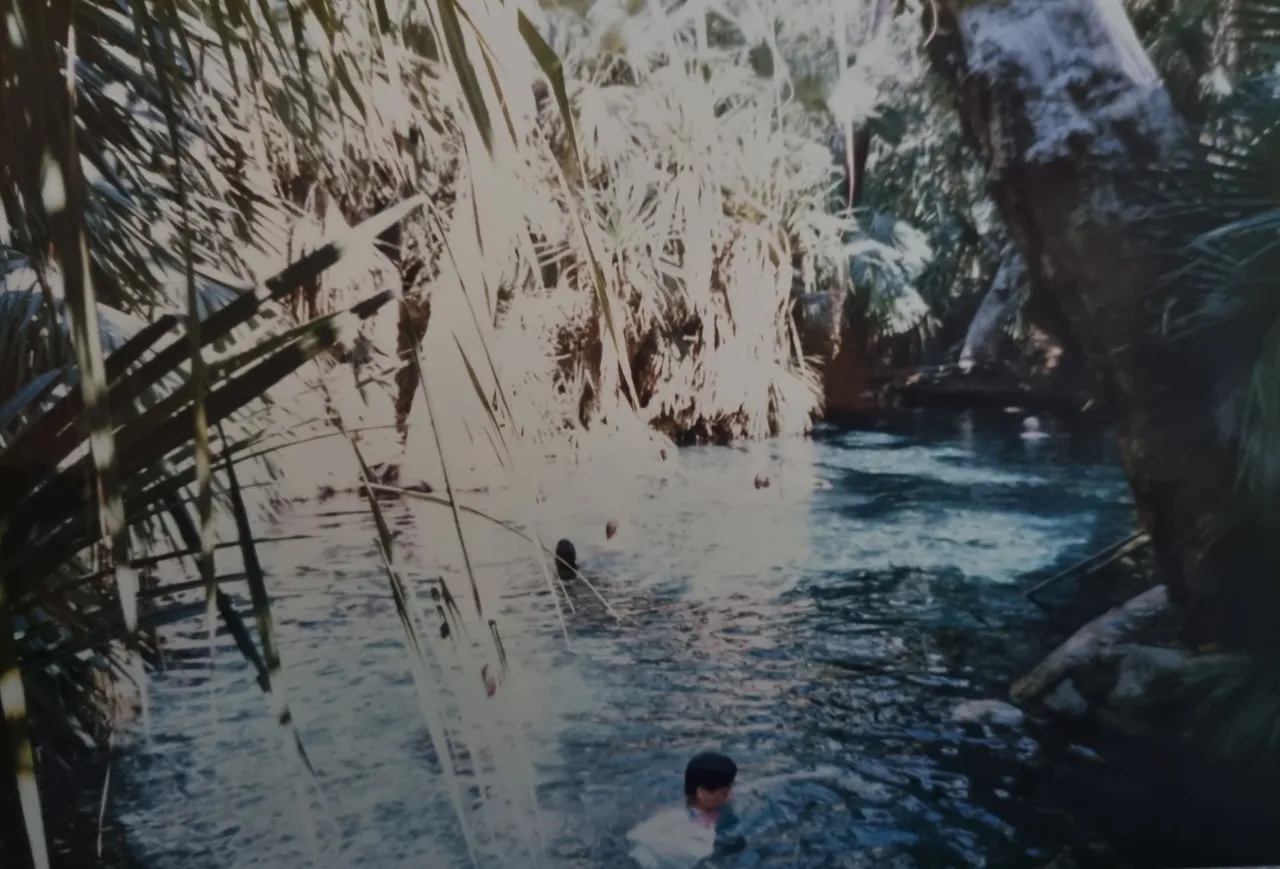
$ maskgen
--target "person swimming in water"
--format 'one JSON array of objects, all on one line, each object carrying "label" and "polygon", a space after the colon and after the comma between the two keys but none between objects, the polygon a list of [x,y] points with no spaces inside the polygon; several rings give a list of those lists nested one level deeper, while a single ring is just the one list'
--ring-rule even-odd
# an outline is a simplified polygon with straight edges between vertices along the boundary
[{"label": "person swimming in water", "polygon": [[730,803],[737,774],[737,764],[728,756],[714,752],[706,752],[693,757],[687,764],[684,779],[684,792],[690,818],[696,825],[718,830],[725,828],[736,822]]},{"label": "person swimming in water", "polygon": [[742,785],[737,782],[737,765],[730,757],[716,752],[704,752],[691,759],[686,766],[684,780],[685,803],[658,812],[626,834],[631,848],[630,857],[644,869],[687,869],[700,861],[718,854],[735,852],[745,847],[744,825],[732,806],[735,792],[758,793],[787,783],[808,780],[838,780],[842,772],[837,768],[828,766],[809,771],[792,772],[758,779]]},{"label": "person swimming in water", "polygon": [[575,578],[579,572],[577,562],[576,549],[573,543],[567,539],[561,539],[555,546],[555,563],[557,575],[562,582],[567,582]]},{"label": "person swimming in water", "polygon": [[732,849],[743,841],[737,833],[738,820],[730,804],[737,773],[736,763],[725,755],[714,752],[704,752],[691,759],[687,764],[684,777],[685,804],[661,811],[632,830],[627,837],[632,847],[630,857],[646,869],[691,865],[720,851]]}]

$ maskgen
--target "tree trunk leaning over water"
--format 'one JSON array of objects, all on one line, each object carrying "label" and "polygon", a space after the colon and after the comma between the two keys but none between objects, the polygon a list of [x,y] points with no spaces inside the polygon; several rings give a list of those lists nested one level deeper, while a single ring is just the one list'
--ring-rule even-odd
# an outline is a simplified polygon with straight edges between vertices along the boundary
[{"label": "tree trunk leaning over water", "polygon": [[987,165],[989,188],[1029,269],[1034,303],[1054,311],[1079,345],[1113,412],[1123,461],[1144,526],[1151,535],[1172,599],[1186,614],[1189,639],[1231,641],[1256,646],[1271,640],[1278,608],[1263,598],[1274,585],[1261,564],[1233,563],[1223,555],[1249,550],[1247,561],[1280,547],[1279,534],[1235,524],[1229,546],[1219,534],[1223,518],[1232,514],[1237,470],[1235,449],[1218,435],[1220,373],[1240,361],[1232,346],[1213,347],[1213,358],[1192,359],[1159,337],[1173,289],[1161,280],[1167,266],[1142,231],[1159,179],[1197,159],[1194,144],[1118,0],[934,0],[926,5],[923,22],[931,64],[949,85],[969,141]]},{"label": "tree trunk leaning over water", "polygon": [[1011,248],[1004,251],[1002,263],[970,324],[965,337],[959,360],[961,366],[971,366],[992,360],[997,356],[999,341],[1002,330],[1024,301],[1027,288],[1025,261],[1020,251]]}]

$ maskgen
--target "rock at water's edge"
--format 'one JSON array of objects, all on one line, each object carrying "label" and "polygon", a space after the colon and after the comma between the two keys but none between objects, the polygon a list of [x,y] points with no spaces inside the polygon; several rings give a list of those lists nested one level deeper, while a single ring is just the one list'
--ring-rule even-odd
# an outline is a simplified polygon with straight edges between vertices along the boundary
[{"label": "rock at water's edge", "polygon": [[1042,702],[1045,708],[1054,713],[1071,718],[1081,718],[1087,715],[1089,710],[1089,703],[1080,693],[1072,680],[1068,678],[1047,694]]},{"label": "rock at water's edge", "polygon": [[1119,707],[1137,704],[1150,697],[1156,685],[1165,679],[1187,671],[1194,657],[1190,652],[1182,650],[1147,646],[1130,646],[1125,649],[1120,661],[1116,683],[1107,697],[1108,705]]},{"label": "rock at water's edge", "polygon": [[1096,665],[1105,659],[1114,660],[1115,646],[1134,636],[1170,611],[1166,586],[1159,585],[1141,594],[1086,625],[1049,655],[1026,676],[1016,682],[1011,689],[1011,699],[1018,706],[1025,706],[1039,700],[1071,674]]},{"label": "rock at water's edge", "polygon": [[1021,724],[1025,716],[1021,710],[1007,702],[990,699],[967,701],[960,704],[952,711],[952,720],[957,722],[979,724],[991,724],[1008,727],[1015,727]]},{"label": "rock at water's edge", "polygon": [[1169,691],[1207,669],[1221,667],[1225,662],[1241,660],[1239,655],[1201,654],[1186,649],[1151,645],[1152,630],[1171,611],[1165,586],[1155,586],[1083,627],[1013,686],[1010,698],[1023,709],[1032,709],[1065,719],[1089,719],[1109,731],[1135,736],[1165,727],[1161,719],[1162,699],[1170,699]]}]

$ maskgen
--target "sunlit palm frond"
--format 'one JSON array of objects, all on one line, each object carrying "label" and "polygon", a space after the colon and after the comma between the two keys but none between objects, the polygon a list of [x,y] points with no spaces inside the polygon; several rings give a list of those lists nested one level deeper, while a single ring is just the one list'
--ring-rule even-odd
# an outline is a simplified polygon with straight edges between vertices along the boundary
[{"label": "sunlit palm frond", "polygon": [[[94,652],[110,660],[122,650],[140,650],[146,633],[169,621],[192,617],[204,604],[155,605],[154,595],[110,583],[114,566],[91,570],[83,566],[102,540],[91,509],[94,493],[83,485],[84,475],[99,460],[85,442],[97,433],[85,430],[76,416],[84,401],[82,390],[45,391],[20,389],[0,404],[0,415],[10,428],[0,455],[6,486],[0,502],[0,526],[4,527],[0,561],[5,616],[6,678],[20,679],[28,691],[30,714],[50,728],[63,726],[71,713],[39,688],[46,678],[76,683],[85,677],[69,670],[82,652]],[[123,320],[120,335],[105,342],[103,391],[115,397],[114,464],[120,485],[123,532],[134,546],[144,542],[193,554],[201,549],[195,524],[184,512],[188,488],[197,481],[190,421],[197,396],[189,378],[172,376],[186,357],[185,341],[165,341],[167,331]],[[218,425],[256,401],[302,365],[349,337],[350,326],[375,314],[391,297],[384,291],[347,310],[311,321],[296,330],[219,360],[209,368],[209,391],[204,401],[210,425]],[[265,295],[245,294],[206,317],[201,336],[208,343],[223,340],[274,295],[281,298],[341,258],[342,241],[334,240],[277,275]],[[39,806],[25,797],[35,785],[34,769],[19,764],[18,772],[33,859],[39,866],[47,849],[40,835]],[[243,525],[246,504],[234,477],[228,474],[226,491]],[[215,590],[220,610],[237,637],[249,636]],[[156,558],[130,558],[130,567],[145,577]],[[135,594],[136,623],[120,603],[126,594]],[[5,714],[28,713],[7,693]],[[22,754],[31,748],[20,733],[11,748]],[[34,290],[5,292],[5,300],[29,298]],[[388,221],[376,221],[364,231],[381,232]],[[241,438],[226,449],[243,449],[252,439]]]}]

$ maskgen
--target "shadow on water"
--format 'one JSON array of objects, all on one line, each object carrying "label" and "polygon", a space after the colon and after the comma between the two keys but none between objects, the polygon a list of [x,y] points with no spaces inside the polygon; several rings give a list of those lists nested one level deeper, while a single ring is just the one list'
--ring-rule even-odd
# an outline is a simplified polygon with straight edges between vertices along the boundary
[{"label": "shadow on water", "polygon": [[[1014,867],[1043,865],[1067,847],[1082,865],[1116,865],[1111,842],[1070,808],[1056,767],[1026,733],[954,723],[950,713],[962,700],[1003,697],[1009,683],[1061,636],[1061,628],[1022,596],[1026,575],[1056,570],[1129,533],[1133,520],[1124,482],[1106,442],[1092,434],[1055,430],[1035,442],[1020,437],[1020,418],[907,415],[875,431],[823,430],[811,441],[682,451],[679,468],[629,484],[571,488],[543,522],[544,536],[573,538],[584,564],[625,620],[616,622],[580,587],[568,622],[575,643],[566,649],[541,580],[526,556],[480,548],[507,584],[502,599],[511,655],[520,662],[550,867],[626,869],[624,833],[655,808],[679,798],[682,765],[694,751],[715,747],[736,757],[745,779],[830,765],[841,771],[833,781],[793,783],[755,801],[748,849],[722,859],[734,867]],[[298,721],[331,805],[321,844],[378,869],[466,863],[439,779],[439,762],[421,723],[392,604],[373,558],[371,530],[353,519],[272,560],[283,650],[299,699]],[[296,792],[275,760],[272,724],[242,667],[219,670],[216,709],[209,711],[207,682],[176,671],[156,677],[150,746],[137,739],[124,756],[123,813],[139,851],[156,867],[292,866],[306,852],[297,839]],[[409,563],[427,564],[426,515],[406,504],[397,519]],[[603,540],[603,516],[623,520],[619,540]],[[760,473],[773,481],[767,490],[751,486]],[[290,527],[318,521],[298,515]]]}]

